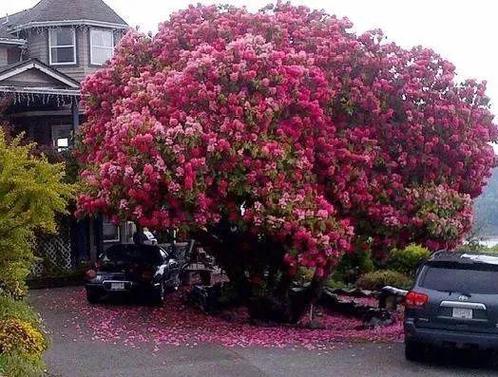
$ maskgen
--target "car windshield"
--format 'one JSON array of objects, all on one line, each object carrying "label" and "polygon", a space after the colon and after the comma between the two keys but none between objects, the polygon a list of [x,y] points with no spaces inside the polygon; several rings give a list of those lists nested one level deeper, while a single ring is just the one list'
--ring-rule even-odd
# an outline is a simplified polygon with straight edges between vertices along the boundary
[{"label": "car windshield", "polygon": [[142,246],[132,245],[116,245],[108,249],[104,254],[103,261],[109,263],[136,263],[157,264],[162,261],[161,249],[155,246],[141,245]]},{"label": "car windshield", "polygon": [[477,268],[465,267],[467,268],[447,266],[443,267],[437,266],[429,266],[422,278],[419,286],[429,289],[448,292],[475,294],[498,294],[498,269],[489,267]]}]

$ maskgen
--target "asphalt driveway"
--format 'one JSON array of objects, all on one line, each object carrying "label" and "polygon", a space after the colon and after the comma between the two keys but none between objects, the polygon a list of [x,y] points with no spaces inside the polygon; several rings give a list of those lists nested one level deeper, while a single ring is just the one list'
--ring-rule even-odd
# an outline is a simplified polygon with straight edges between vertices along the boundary
[{"label": "asphalt driveway", "polygon": [[[187,346],[160,346],[149,342],[130,343],[115,341],[105,342],[94,333],[86,331],[84,323],[76,320],[75,304],[65,298],[80,287],[31,291],[29,300],[40,312],[52,337],[52,344],[45,357],[51,376],[64,377],[140,377],[144,376],[185,377],[266,377],[383,376],[498,376],[498,370],[493,357],[472,354],[441,352],[433,356],[431,361],[421,364],[410,363],[404,360],[402,345],[398,343],[386,344],[362,343],[336,343],[326,351],[295,348],[231,347],[210,343],[204,343]],[[91,318],[98,322],[100,318]]]}]

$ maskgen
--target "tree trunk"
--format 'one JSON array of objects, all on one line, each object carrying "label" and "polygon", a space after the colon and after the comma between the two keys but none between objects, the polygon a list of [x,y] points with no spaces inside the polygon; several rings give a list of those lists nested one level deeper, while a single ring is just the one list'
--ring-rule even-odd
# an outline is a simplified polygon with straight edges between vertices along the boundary
[{"label": "tree trunk", "polygon": [[213,231],[201,231],[194,236],[216,258],[216,262],[225,272],[236,295],[233,304],[246,305],[253,320],[280,323],[297,323],[308,310],[319,299],[323,286],[323,280],[315,276],[308,286],[300,288],[293,288],[293,277],[288,274],[284,265],[283,258],[285,252],[281,244],[270,241],[262,241],[252,235],[231,232],[229,227],[224,225]]}]

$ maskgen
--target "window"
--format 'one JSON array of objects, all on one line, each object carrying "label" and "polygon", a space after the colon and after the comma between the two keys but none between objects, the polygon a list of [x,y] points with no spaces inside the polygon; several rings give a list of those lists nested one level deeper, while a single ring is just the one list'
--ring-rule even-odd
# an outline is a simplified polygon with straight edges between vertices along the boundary
[{"label": "window", "polygon": [[90,34],[90,46],[91,64],[96,65],[102,65],[111,58],[114,52],[114,38],[113,31],[111,30],[91,29]]},{"label": "window", "polygon": [[498,294],[498,268],[490,266],[482,266],[477,268],[472,266],[466,268],[462,267],[434,267],[430,266],[428,269],[420,285],[425,288],[447,292],[454,292],[462,294]]},{"label": "window", "polygon": [[52,135],[53,145],[57,150],[57,151],[61,152],[69,148],[72,134],[72,125],[53,125],[52,128]]},{"label": "window", "polygon": [[49,60],[51,65],[61,65],[76,64],[76,38],[74,28],[64,28],[49,29]]},{"label": "window", "polygon": [[116,224],[113,223],[109,218],[105,217],[103,219],[103,240],[105,243],[110,242],[119,242],[120,240],[120,226]]}]

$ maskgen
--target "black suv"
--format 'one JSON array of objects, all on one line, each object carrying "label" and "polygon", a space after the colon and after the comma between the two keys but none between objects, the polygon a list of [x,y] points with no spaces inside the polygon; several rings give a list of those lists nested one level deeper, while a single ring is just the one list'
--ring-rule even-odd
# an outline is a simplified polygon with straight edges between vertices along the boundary
[{"label": "black suv", "polygon": [[498,256],[468,253],[437,252],[425,263],[418,270],[416,281],[412,290],[405,296],[405,318],[404,322],[405,338],[405,355],[408,360],[421,360],[427,345],[441,346],[467,347],[494,350],[498,349]]},{"label": "black suv", "polygon": [[141,296],[145,295],[153,303],[159,305],[164,301],[166,291],[178,288],[180,284],[180,275],[182,267],[172,253],[157,245],[118,244],[107,249],[100,258],[95,269],[87,271],[87,281],[86,286],[87,298],[90,303],[98,302],[101,298],[128,293],[135,293]]}]

